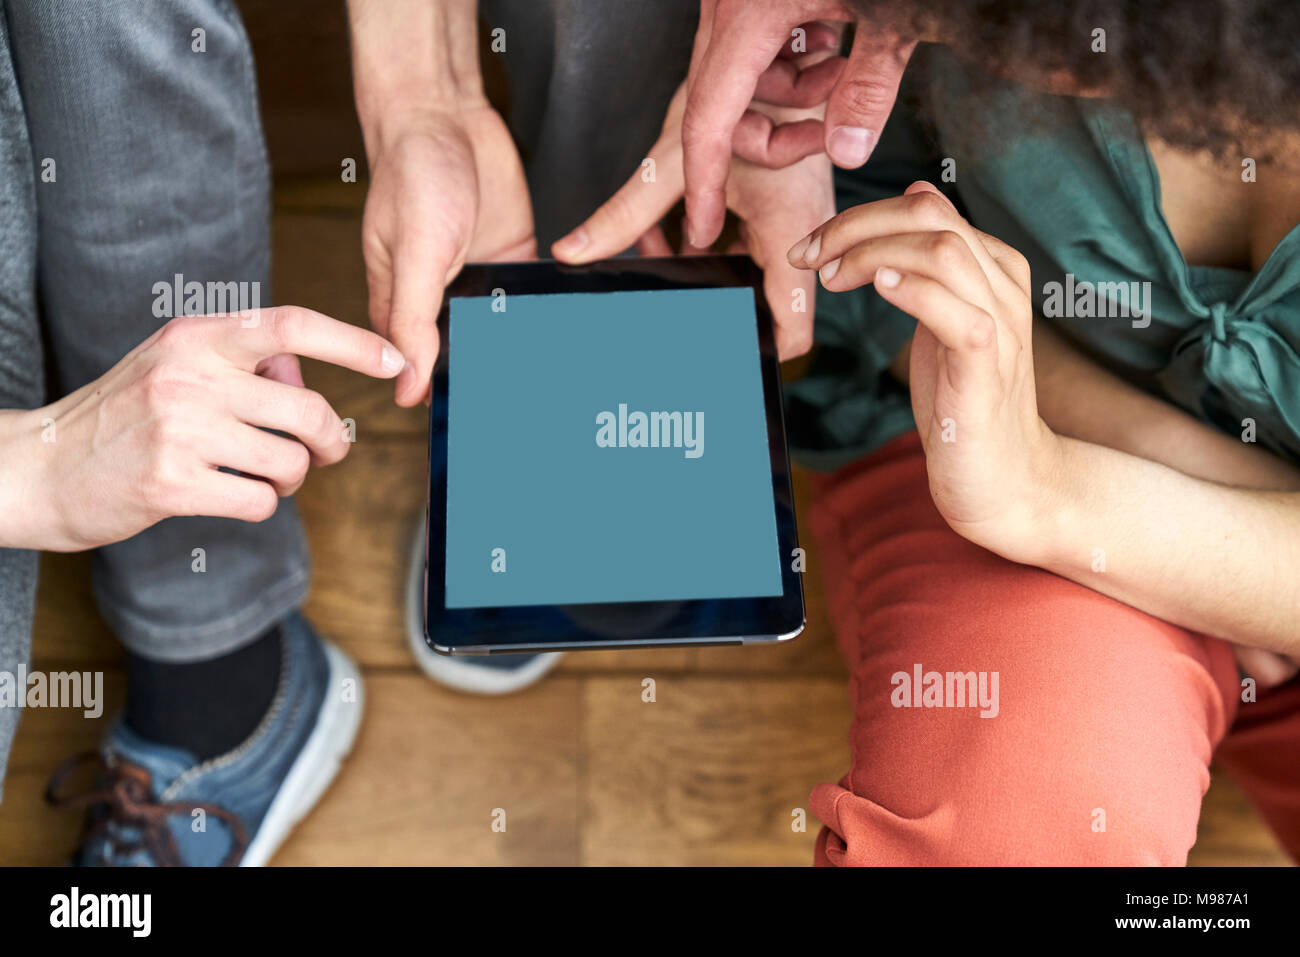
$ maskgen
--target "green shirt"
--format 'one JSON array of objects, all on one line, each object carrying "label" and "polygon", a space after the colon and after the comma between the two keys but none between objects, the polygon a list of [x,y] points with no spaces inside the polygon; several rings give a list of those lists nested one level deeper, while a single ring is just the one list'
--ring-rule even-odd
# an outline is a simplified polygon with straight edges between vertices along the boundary
[{"label": "green shirt", "polygon": [[[913,59],[900,100],[870,161],[861,170],[836,173],[838,209],[900,194],[913,180],[926,179],[945,190],[974,225],[1018,249],[1031,262],[1036,321],[1050,323],[1098,363],[1225,432],[1248,439],[1300,464],[1300,225],[1290,230],[1258,272],[1186,264],[1161,213],[1158,173],[1138,128],[1128,113],[1105,101],[1052,96],[1002,82],[967,93],[968,74],[951,52],[931,47]],[[842,293],[817,292],[814,356],[806,376],[788,387],[787,413],[792,447],[800,459],[814,468],[836,468],[914,427],[908,393],[886,373],[886,366],[910,338],[916,322],[865,288]],[[935,129],[923,129],[908,95],[922,92]]]}]

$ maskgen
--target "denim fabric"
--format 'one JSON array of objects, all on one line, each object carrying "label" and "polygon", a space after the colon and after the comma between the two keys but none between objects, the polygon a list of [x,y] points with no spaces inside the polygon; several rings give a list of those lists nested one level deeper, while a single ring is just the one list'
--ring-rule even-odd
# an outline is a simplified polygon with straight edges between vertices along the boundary
[{"label": "denim fabric", "polygon": [[[43,391],[42,358],[35,303],[35,206],[33,170],[24,118],[12,69],[6,23],[0,15],[0,409],[32,408],[40,405]],[[15,673],[20,664],[30,664],[30,634],[37,570],[37,553],[24,550],[0,549],[0,671]],[[16,708],[0,708],[0,796],[9,747],[21,711]]]},{"label": "denim fabric", "polygon": [[[36,184],[39,295],[59,391],[70,391],[99,376],[167,320],[154,316],[154,285],[181,273],[187,282],[261,282],[262,304],[268,304],[270,186],[250,44],[236,9],[228,0],[45,0],[8,3],[5,9],[35,167],[53,158],[57,180]],[[136,653],[163,660],[200,660],[231,651],[268,628],[303,601],[309,579],[306,543],[293,503],[283,500],[275,516],[259,525],[211,518],[173,518],[123,542],[96,551],[93,586],[102,614],[123,642]],[[193,549],[206,550],[206,573],[192,572]],[[205,53],[193,50],[194,30],[204,30]]]}]

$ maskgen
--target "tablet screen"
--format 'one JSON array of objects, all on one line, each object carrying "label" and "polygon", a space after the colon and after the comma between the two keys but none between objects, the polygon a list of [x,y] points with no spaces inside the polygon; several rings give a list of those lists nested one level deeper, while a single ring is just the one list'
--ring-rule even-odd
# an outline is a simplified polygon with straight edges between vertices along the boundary
[{"label": "tablet screen", "polygon": [[462,608],[781,596],[782,581],[753,289],[736,287],[484,296],[450,301],[447,436],[445,606]]}]

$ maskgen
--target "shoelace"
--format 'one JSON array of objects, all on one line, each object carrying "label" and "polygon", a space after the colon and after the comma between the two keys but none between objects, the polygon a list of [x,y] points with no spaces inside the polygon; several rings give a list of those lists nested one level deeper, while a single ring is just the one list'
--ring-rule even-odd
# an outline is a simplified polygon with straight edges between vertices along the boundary
[{"label": "shoelace", "polygon": [[[193,811],[200,810],[226,823],[231,833],[231,846],[220,866],[236,866],[248,843],[247,833],[240,819],[229,811],[216,805],[187,801],[160,803],[152,798],[149,772],[135,764],[119,760],[107,761],[100,753],[91,751],[72,756],[55,770],[45,791],[45,801],[57,808],[102,808],[106,811],[84,832],[83,845],[100,839],[107,840],[111,855],[128,855],[144,849],[157,866],[181,866],[183,862],[167,820],[174,814],[192,815]],[[88,765],[95,766],[98,787],[79,793],[62,793],[65,781],[72,773]],[[131,828],[140,835],[136,841],[126,841],[119,832],[120,828]]]}]

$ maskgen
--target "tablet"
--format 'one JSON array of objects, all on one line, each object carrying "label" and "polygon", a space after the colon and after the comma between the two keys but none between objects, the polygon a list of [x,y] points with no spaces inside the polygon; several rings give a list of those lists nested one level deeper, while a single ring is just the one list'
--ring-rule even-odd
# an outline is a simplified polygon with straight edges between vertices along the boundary
[{"label": "tablet", "polygon": [[439,320],[441,351],[434,373],[431,413],[423,633],[430,647],[443,654],[479,654],[780,641],[804,629],[804,607],[777,355],[760,270],[744,255],[660,259],[617,259],[574,268],[549,261],[466,266],[445,293]]}]

